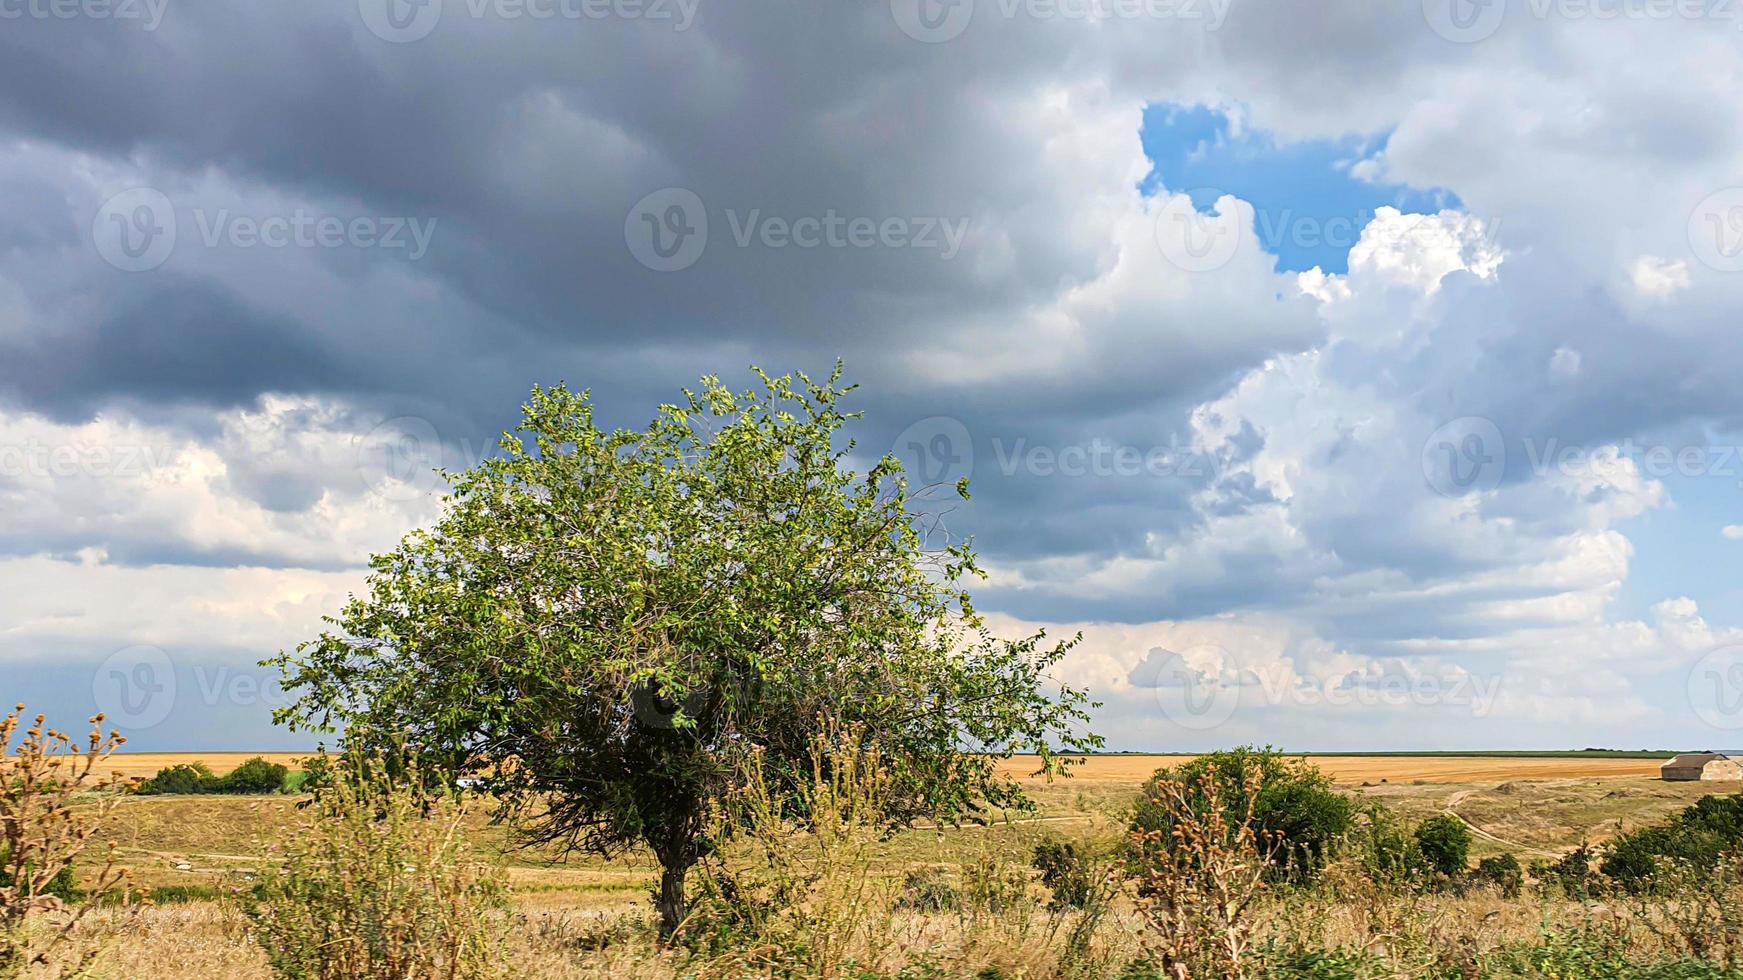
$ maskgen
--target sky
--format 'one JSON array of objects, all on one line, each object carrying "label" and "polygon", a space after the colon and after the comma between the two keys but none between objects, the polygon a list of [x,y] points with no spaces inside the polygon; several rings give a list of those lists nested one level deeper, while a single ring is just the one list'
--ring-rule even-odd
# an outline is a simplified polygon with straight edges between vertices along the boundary
[{"label": "sky", "polygon": [[1002,631],[1084,635],[1057,675],[1101,699],[1094,727],[1116,749],[1184,751],[1252,742],[1303,750],[1740,746],[1743,737],[1743,150],[1743,16],[1729,4],[1530,1],[892,0],[807,4],[706,0],[0,1],[0,691],[70,728],[100,709],[142,750],[306,748],[269,720],[284,695],[260,660],[311,638],[364,580],[367,558],[440,514],[438,467],[463,468],[488,454],[534,383],[590,388],[607,422],[635,425],[704,373],[748,384],[750,366],[824,373],[840,357],[859,391],[858,463],[892,451],[923,478],[970,477],[974,500],[948,515],[951,533],[974,536],[988,574],[976,603]]}]

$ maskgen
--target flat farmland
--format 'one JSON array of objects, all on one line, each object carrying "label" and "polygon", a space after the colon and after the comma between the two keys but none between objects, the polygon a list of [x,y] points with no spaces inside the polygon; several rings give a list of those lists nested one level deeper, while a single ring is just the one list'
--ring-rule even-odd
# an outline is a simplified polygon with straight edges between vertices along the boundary
[{"label": "flat farmland", "polygon": [[[1658,758],[1622,758],[1573,753],[1562,755],[1527,756],[1505,755],[1307,755],[1307,760],[1341,784],[1382,783],[1461,783],[1574,778],[1625,777],[1656,777],[1662,760]],[[220,776],[256,755],[294,769],[312,753],[193,752],[189,753],[116,753],[105,768],[133,777],[148,777],[168,766],[201,762]],[[1175,766],[1194,758],[1190,755],[1132,755],[1094,755],[1071,767],[1071,779],[1087,783],[1138,785],[1159,768]],[[999,763],[999,772],[1024,778],[1035,771],[1039,763],[1034,756],[1017,756]]]},{"label": "flat farmland", "polygon": [[[1511,850],[1523,858],[1554,857],[1583,841],[1601,842],[1621,829],[1662,820],[1705,795],[1738,792],[1738,783],[1668,783],[1657,779],[1659,758],[1601,758],[1578,753],[1560,756],[1307,756],[1305,760],[1329,774],[1345,793],[1385,805],[1412,821],[1443,812],[1455,812],[1473,828],[1475,857]],[[986,826],[941,829],[921,827],[880,845],[878,859],[894,875],[916,866],[956,866],[988,846],[1025,851],[1039,833],[1107,844],[1120,839],[1141,783],[1157,769],[1191,760],[1191,755],[1106,755],[1089,757],[1071,768],[1069,777],[1045,781],[1025,778],[1038,767],[1035,757],[1019,757],[1000,763],[1001,772],[1023,778],[1039,812]],[[107,836],[145,885],[214,885],[260,860],[268,841],[282,837],[294,824],[297,796],[141,796],[127,800]],[[637,909],[655,876],[651,859],[637,851],[611,862],[583,856],[557,862],[550,854],[514,847],[503,827],[490,824],[481,806],[472,825],[473,842],[508,864],[523,904]],[[148,776],[165,766],[200,761],[222,774],[257,753],[138,753],[115,756],[112,767],[132,776]],[[295,767],[306,754],[265,754],[266,758]]]},{"label": "flat farmland", "polygon": [[270,762],[283,765],[293,770],[301,766],[301,761],[313,753],[229,752],[152,753],[130,753],[123,752],[112,755],[100,771],[117,772],[128,778],[145,778],[153,776],[163,768],[183,764],[204,763],[214,774],[221,775],[230,772],[249,759],[261,757]]},{"label": "flat farmland", "polygon": [[[1657,777],[1662,758],[1620,758],[1571,754],[1534,757],[1506,755],[1485,756],[1419,755],[1308,755],[1305,759],[1340,784],[1349,785],[1389,783],[1470,783],[1604,777]],[[1192,755],[1097,755],[1071,767],[1071,779],[1089,783],[1139,784],[1159,768],[1175,766],[1191,760]],[[1020,756],[1001,762],[999,769],[1005,774],[1025,776],[1037,769],[1036,757]]]}]

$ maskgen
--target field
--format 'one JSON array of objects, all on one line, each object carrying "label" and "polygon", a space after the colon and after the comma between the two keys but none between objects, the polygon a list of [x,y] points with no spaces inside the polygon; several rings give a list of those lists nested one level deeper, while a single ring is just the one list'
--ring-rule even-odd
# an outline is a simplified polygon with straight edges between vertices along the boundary
[{"label": "field", "polygon": [[[1652,759],[1466,757],[1330,756],[1310,760],[1349,793],[1380,801],[1412,820],[1450,809],[1472,826],[1477,856],[1511,849],[1522,857],[1558,855],[1584,841],[1601,842],[1622,828],[1657,821],[1709,793],[1735,791],[1730,784],[1668,783],[1656,778],[1658,762]],[[114,839],[146,885],[206,885],[255,861],[268,840],[289,822],[296,797],[163,796],[128,799]],[[1036,760],[1019,756],[1001,765],[1003,772],[1020,777],[1040,808],[1032,818],[994,827],[912,831],[891,841],[880,856],[891,867],[956,861],[983,837],[1027,833],[1039,826],[1055,834],[1087,838],[1116,836],[1143,781],[1159,767],[1177,765],[1191,756],[1105,755],[1088,758],[1067,777],[1048,781],[1033,778]],[[570,900],[591,908],[640,903],[656,869],[648,858],[551,860],[547,855],[514,847],[504,830],[479,818],[476,836],[509,863],[517,880],[533,888],[539,904]],[[206,753],[116,756],[119,771],[147,776],[162,766],[203,760],[220,775],[250,756]],[[289,766],[299,757],[287,754],[269,757]]]},{"label": "field", "polygon": [[[1436,783],[1591,777],[1655,777],[1664,756],[1619,757],[1598,753],[1567,753],[1538,756],[1497,753],[1464,755],[1317,755],[1309,757],[1314,765],[1339,782],[1349,784],[1418,781]],[[220,776],[250,758],[261,754],[270,761],[294,768],[306,753],[116,753],[109,767],[131,777],[147,777],[167,766],[203,762]],[[1072,778],[1082,783],[1124,783],[1134,789],[1158,768],[1177,765],[1193,758],[1189,755],[1116,754],[1091,756],[1071,768]],[[1019,755],[1000,764],[1000,771],[1025,778],[1037,768],[1036,758]]]},{"label": "field", "polygon": [[[1323,756],[1309,760],[1333,778],[1342,792],[1381,803],[1409,821],[1450,811],[1466,822],[1475,838],[1471,859],[1510,851],[1522,860],[1555,859],[1583,842],[1602,842],[1621,830],[1665,819],[1706,794],[1736,792],[1734,783],[1663,783],[1654,758],[1594,758],[1579,754],[1555,757],[1479,756]],[[108,837],[143,884],[197,899],[163,904],[124,926],[124,940],[98,973],[116,977],[150,975],[173,963],[181,976],[266,976],[263,961],[229,906],[213,899],[236,886],[297,817],[295,796],[157,796],[126,799]],[[516,847],[505,830],[478,814],[469,834],[481,853],[507,866],[516,909],[515,951],[529,976],[671,976],[673,971],[647,943],[649,892],[658,870],[649,857],[554,859],[552,855]],[[1103,850],[1120,838],[1139,786],[1156,768],[1186,761],[1187,756],[1092,756],[1063,780],[1026,780],[1038,812],[962,828],[917,828],[871,846],[866,861],[889,890],[917,870],[1022,865],[1037,839],[1062,838]],[[927,931],[948,926],[941,918],[904,914],[890,918],[891,930],[914,930],[902,943],[958,948],[956,966],[970,973],[969,963],[1000,965],[1007,975],[1052,974],[1041,960],[1058,954],[1058,926],[1002,924],[973,924],[989,934],[942,936]],[[1546,915],[1585,916],[1576,903],[1557,910],[1533,901],[1504,903],[1493,896],[1447,897],[1397,913],[1422,916],[1421,929],[1450,915],[1494,941],[1535,937]],[[201,760],[221,774],[248,754],[117,756],[119,770],[146,776],[165,765]],[[1334,906],[1322,913],[1324,928],[1359,946],[1372,914]],[[1118,918],[1102,941],[1112,957],[1134,955],[1138,926]],[[577,952],[625,928],[642,937],[622,956]],[[1006,762],[1004,770],[1021,776],[1034,770],[1033,758]],[[1028,965],[1007,962],[1018,951],[1034,960]],[[279,755],[273,760],[292,765],[295,755]],[[1394,921],[1386,929],[1416,928]]]},{"label": "field", "polygon": [[[1633,758],[1592,758],[1580,753],[1540,757],[1520,757],[1509,755],[1348,756],[1330,755],[1309,757],[1312,764],[1341,784],[1354,785],[1385,782],[1474,783],[1529,779],[1562,779],[1588,777],[1656,777],[1663,757]],[[1193,758],[1187,755],[1132,755],[1093,755],[1071,769],[1073,779],[1085,782],[1126,784],[1134,789],[1158,768],[1177,765]],[[1023,776],[1037,769],[1033,757],[1017,757],[1002,764],[1002,772]]]},{"label": "field", "polygon": [[308,753],[201,752],[197,753],[122,753],[113,754],[104,768],[130,778],[148,778],[164,768],[177,765],[203,763],[216,774],[221,775],[229,772],[248,759],[262,757],[273,763],[284,765],[288,768],[297,768]]}]

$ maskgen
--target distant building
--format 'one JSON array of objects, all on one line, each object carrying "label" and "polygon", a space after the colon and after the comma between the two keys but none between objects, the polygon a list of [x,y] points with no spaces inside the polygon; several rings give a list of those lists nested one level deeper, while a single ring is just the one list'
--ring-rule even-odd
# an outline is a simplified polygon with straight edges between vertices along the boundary
[{"label": "distant building", "polygon": [[1661,775],[1663,780],[1682,781],[1743,780],[1743,764],[1727,755],[1711,752],[1677,755],[1662,766]]}]

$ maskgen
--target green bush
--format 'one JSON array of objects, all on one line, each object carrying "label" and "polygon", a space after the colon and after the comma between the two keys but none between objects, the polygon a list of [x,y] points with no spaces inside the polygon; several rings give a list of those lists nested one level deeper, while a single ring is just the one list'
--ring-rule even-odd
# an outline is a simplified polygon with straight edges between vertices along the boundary
[{"label": "green bush", "polygon": [[156,775],[144,781],[138,788],[138,792],[145,795],[168,794],[186,795],[212,792],[211,786],[216,784],[217,778],[203,762],[195,762],[190,764],[180,764],[160,769]]},{"label": "green bush", "polygon": [[1052,892],[1050,908],[1057,910],[1067,908],[1081,909],[1090,901],[1094,885],[1095,870],[1087,855],[1080,852],[1075,843],[1056,840],[1046,840],[1035,845],[1032,864],[1041,874],[1042,881]]},{"label": "green bush", "polygon": [[1518,895],[1523,883],[1523,870],[1516,857],[1510,853],[1483,858],[1478,864],[1473,876],[1476,880],[1495,885],[1507,899]]},{"label": "green bush", "polygon": [[[68,903],[76,902],[81,894],[76,885],[73,866],[69,863],[56,872],[39,894],[43,896],[52,897]],[[8,868],[9,851],[0,843],[0,888],[10,888],[13,884],[13,877]],[[35,866],[28,864],[23,869],[25,880],[28,882],[35,872]]]},{"label": "green bush", "polygon": [[1254,772],[1257,781],[1252,802],[1255,829],[1262,839],[1275,840],[1279,845],[1274,859],[1282,876],[1298,881],[1308,879],[1322,867],[1334,848],[1355,827],[1356,807],[1349,799],[1334,790],[1332,780],[1303,759],[1289,757],[1272,748],[1243,747],[1207,754],[1175,768],[1158,770],[1147,783],[1135,807],[1130,829],[1137,835],[1170,828],[1167,810],[1155,802],[1163,780],[1184,785],[1195,810],[1205,806],[1202,780],[1209,773],[1214,780],[1228,821],[1243,819],[1249,802],[1245,773]]},{"label": "green bush", "polygon": [[1471,835],[1464,821],[1452,814],[1441,814],[1423,821],[1416,829],[1414,835],[1417,847],[1428,866],[1443,875],[1452,876],[1463,874],[1467,867]]},{"label": "green bush", "polygon": [[1357,837],[1358,855],[1367,874],[1376,881],[1397,884],[1417,881],[1425,875],[1427,869],[1416,839],[1388,808],[1371,802],[1364,812],[1363,831]]},{"label": "green bush", "polygon": [[1591,864],[1594,850],[1583,842],[1578,848],[1554,862],[1534,861],[1531,867],[1531,875],[1546,887],[1558,888],[1569,897],[1582,900],[1590,897],[1592,890]]},{"label": "green bush", "polygon": [[217,793],[254,794],[279,792],[284,786],[288,773],[286,766],[269,762],[263,758],[256,757],[245,762],[220,779]]},{"label": "green bush", "polygon": [[1743,793],[1725,797],[1706,796],[1665,823],[1639,829],[1619,835],[1606,849],[1599,871],[1625,891],[1636,894],[1650,890],[1665,858],[1680,861],[1697,868],[1713,868],[1722,854],[1743,847]]},{"label": "green bush", "polygon": [[255,757],[244,762],[233,771],[221,777],[217,776],[202,762],[166,767],[138,787],[138,793],[150,795],[234,794],[258,794],[279,792],[285,788],[289,774],[285,766],[272,763],[261,757]]}]

